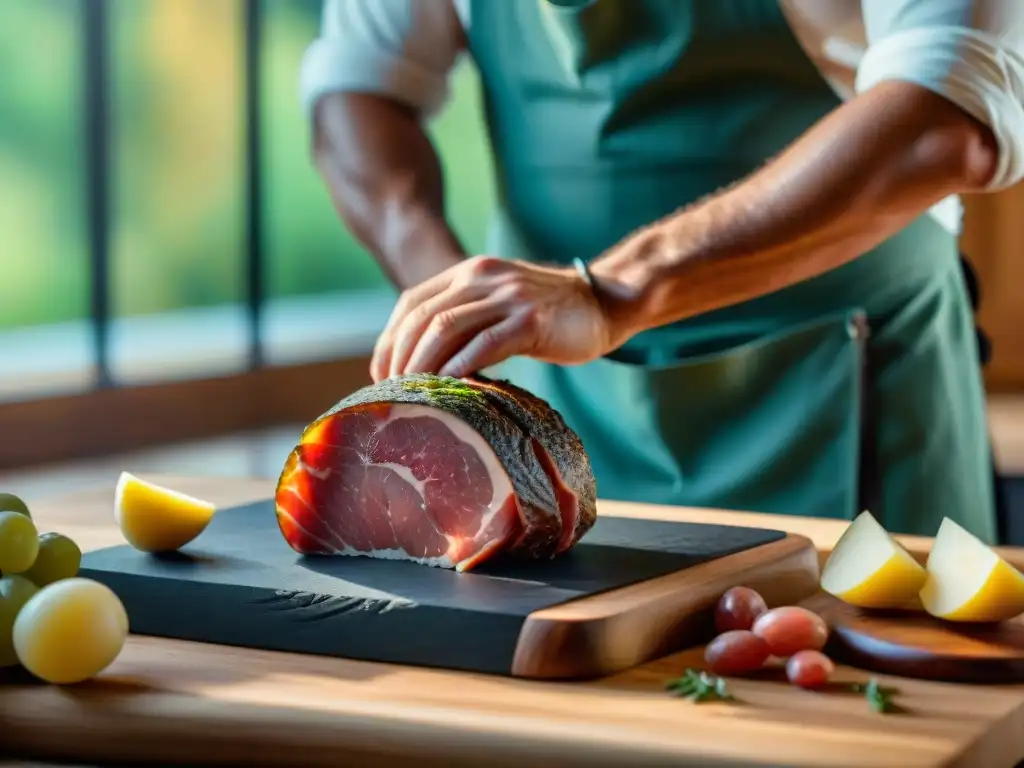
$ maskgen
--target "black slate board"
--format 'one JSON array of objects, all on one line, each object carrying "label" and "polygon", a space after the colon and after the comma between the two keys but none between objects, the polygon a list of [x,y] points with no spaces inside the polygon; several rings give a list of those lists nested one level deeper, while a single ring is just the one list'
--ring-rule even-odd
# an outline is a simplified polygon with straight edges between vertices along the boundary
[{"label": "black slate board", "polygon": [[496,560],[465,574],[405,562],[356,557],[301,557],[289,548],[278,529],[272,500],[218,511],[207,530],[181,552],[156,557],[123,545],[85,554],[80,575],[108,584],[126,604],[132,633],[266,649],[509,675],[519,632],[527,616],[534,611],[670,573],[784,538],[784,532],[748,528],[603,517],[575,549],[555,560],[537,563]]}]

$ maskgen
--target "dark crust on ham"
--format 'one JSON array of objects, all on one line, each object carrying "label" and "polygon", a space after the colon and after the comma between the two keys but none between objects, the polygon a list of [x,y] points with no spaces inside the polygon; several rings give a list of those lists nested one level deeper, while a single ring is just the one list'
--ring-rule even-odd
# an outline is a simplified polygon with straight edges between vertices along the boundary
[{"label": "dark crust on ham", "polygon": [[562,416],[544,400],[506,380],[492,380],[478,374],[466,380],[482,385],[481,390],[514,420],[528,434],[534,437],[551,457],[565,486],[575,494],[578,504],[578,514],[566,549],[576,544],[593,526],[597,519],[596,496],[596,482],[588,456],[579,437],[565,422]]},{"label": "dark crust on ham", "polygon": [[[304,434],[327,418],[345,410],[381,403],[413,404],[437,408],[462,419],[491,446],[508,475],[519,502],[521,519],[527,535],[516,549],[517,555],[540,559],[553,557],[561,534],[562,522],[555,488],[533,450],[530,434],[487,396],[477,397],[445,393],[443,389],[412,388],[407,385],[419,382],[438,382],[438,376],[413,374],[388,379],[362,388],[343,399],[311,423]],[[471,380],[460,384],[472,386]]]}]

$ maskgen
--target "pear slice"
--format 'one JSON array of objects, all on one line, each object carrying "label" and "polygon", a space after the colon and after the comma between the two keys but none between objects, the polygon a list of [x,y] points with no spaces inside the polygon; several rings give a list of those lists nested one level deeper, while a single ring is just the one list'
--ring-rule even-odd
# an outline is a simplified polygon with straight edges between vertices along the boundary
[{"label": "pear slice", "polygon": [[141,479],[127,472],[121,472],[115,491],[115,518],[125,540],[136,549],[152,553],[178,550],[199,536],[211,521],[216,510],[215,505]]},{"label": "pear slice", "polygon": [[945,518],[942,522],[933,544],[927,563],[927,579],[920,593],[921,602],[926,611],[937,618],[960,622],[998,622],[1010,619],[1024,613],[1024,575],[976,537],[951,519]]},{"label": "pear slice", "polygon": [[882,526],[870,512],[864,511],[851,522],[836,544],[822,571],[821,588],[846,603],[863,608],[894,609],[911,608],[927,578],[926,570]]}]

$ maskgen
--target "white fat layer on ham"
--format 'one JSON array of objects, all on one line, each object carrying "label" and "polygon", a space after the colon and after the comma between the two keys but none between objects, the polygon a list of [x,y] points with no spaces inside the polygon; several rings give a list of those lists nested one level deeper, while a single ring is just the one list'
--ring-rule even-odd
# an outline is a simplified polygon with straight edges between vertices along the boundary
[{"label": "white fat layer on ham", "polygon": [[347,545],[340,548],[313,535],[296,521],[294,517],[278,504],[277,513],[287,519],[305,534],[324,547],[325,553],[332,555],[359,556],[393,560],[411,561],[420,564],[434,567],[451,568],[456,565],[448,556],[429,558],[417,558],[412,556],[404,550],[398,549],[378,549],[367,551],[361,551]]},{"label": "white fat layer on ham", "polygon": [[[492,497],[486,510],[481,516],[479,532],[485,530],[510,496],[515,496],[513,487],[505,469],[492,448],[479,434],[460,418],[439,409],[415,404],[394,404],[387,418],[379,422],[376,427],[377,434],[387,425],[398,420],[425,417],[441,421],[457,438],[471,447],[482,460],[487,469],[492,488]],[[459,566],[450,556],[427,558],[418,558],[401,549],[376,549],[368,551],[360,551],[348,545],[340,548],[312,534],[278,504],[277,513],[286,518],[306,535],[320,544],[332,555],[368,556],[381,559],[408,560],[424,565],[449,568]],[[408,467],[390,462],[378,463],[368,461],[365,465],[385,468],[395,473],[416,490],[421,498],[425,498],[425,481],[416,478]],[[317,469],[299,461],[300,469],[323,481],[333,473],[331,468]],[[460,544],[459,540],[441,531],[454,551]],[[309,505],[293,489],[289,489],[307,509]],[[517,497],[516,502],[522,520],[522,511]]]}]

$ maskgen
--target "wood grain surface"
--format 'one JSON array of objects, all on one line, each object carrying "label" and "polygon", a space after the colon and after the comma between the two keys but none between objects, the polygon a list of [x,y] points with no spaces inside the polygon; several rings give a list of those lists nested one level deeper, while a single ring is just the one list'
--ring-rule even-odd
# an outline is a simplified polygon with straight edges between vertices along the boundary
[{"label": "wood grain surface", "polygon": [[830,654],[836,659],[866,669],[898,675],[956,682],[989,683],[1024,683],[1024,617],[1002,623],[976,625],[946,622],[933,618],[923,611],[865,611],[846,604],[828,595],[820,594],[805,604],[826,619],[831,627]]},{"label": "wood grain surface", "polygon": [[813,543],[806,537],[789,533],[787,538],[663,576],[538,611],[527,616],[514,652],[512,675],[535,679],[591,678],[615,673],[711,639],[714,607],[722,593],[739,583],[759,591],[771,607],[801,602],[817,592],[819,565]]},{"label": "wood grain surface", "polygon": [[[695,704],[666,695],[665,681],[702,661],[699,647],[618,675],[587,683],[539,682],[133,637],[118,660],[97,680],[67,689],[27,683],[0,685],[0,729],[7,752],[31,758],[96,763],[116,760],[248,765],[369,765],[520,766],[527,762],[547,766],[852,766],[1011,768],[1024,754],[1024,686],[973,686],[880,676],[881,683],[896,687],[901,714],[876,714],[844,685],[867,680],[865,672],[840,666],[832,690],[812,693],[787,686],[775,672],[729,683],[737,702]],[[63,530],[91,549],[120,542],[111,514],[113,477],[101,488],[36,504],[33,514],[44,528]],[[603,502],[601,514],[752,525],[809,536],[823,553],[829,551],[845,526],[842,522]],[[227,506],[267,497],[272,480],[152,478]],[[904,538],[904,543],[921,557],[927,552],[928,539]],[[1024,563],[1021,552],[1008,551],[1011,561]]]}]

